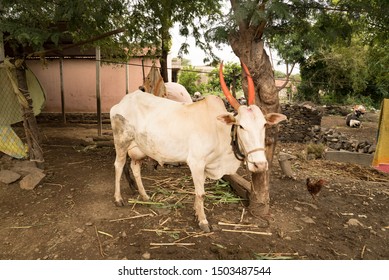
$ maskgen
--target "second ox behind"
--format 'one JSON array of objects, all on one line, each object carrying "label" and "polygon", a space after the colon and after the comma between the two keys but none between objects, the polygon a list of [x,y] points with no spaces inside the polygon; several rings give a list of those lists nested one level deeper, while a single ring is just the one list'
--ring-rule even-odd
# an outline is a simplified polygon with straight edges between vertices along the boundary
[{"label": "second ox behind", "polygon": [[221,64],[220,69],[220,80],[224,94],[237,112],[235,116],[227,111],[221,98],[214,96],[209,96],[198,102],[191,104],[180,103],[148,94],[139,90],[127,95],[116,105],[111,108],[110,115],[116,152],[115,169],[115,203],[120,206],[124,205],[120,189],[120,180],[126,160],[127,153],[131,159],[131,166],[139,192],[143,200],[149,200],[141,180],[141,160],[148,156],[162,165],[165,163],[184,162],[188,164],[193,179],[195,190],[194,208],[200,227],[203,231],[209,232],[210,228],[204,210],[204,183],[206,178],[218,179],[227,174],[235,174],[242,161],[237,159],[231,145],[231,126],[235,127],[238,148],[243,155],[242,159],[246,162],[248,169],[252,172],[262,172],[268,170],[268,164],[265,154],[265,131],[266,125],[273,125],[287,118],[283,114],[271,113],[264,116],[259,107],[254,104],[254,85],[246,67],[244,66],[247,75],[249,87],[248,94],[249,106],[240,105],[227,89],[223,77]]}]

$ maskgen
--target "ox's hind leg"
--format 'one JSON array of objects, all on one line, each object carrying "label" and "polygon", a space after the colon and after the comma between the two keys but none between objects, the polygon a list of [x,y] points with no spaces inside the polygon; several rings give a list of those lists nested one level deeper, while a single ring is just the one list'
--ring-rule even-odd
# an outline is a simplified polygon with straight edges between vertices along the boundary
[{"label": "ox's hind leg", "polygon": [[138,189],[139,193],[141,196],[142,200],[147,201],[149,200],[149,197],[146,192],[143,185],[141,177],[141,162],[133,159],[132,161],[131,159],[131,167]]},{"label": "ox's hind leg", "polygon": [[121,195],[120,182],[123,170],[124,165],[125,167],[127,152],[126,150],[115,145],[116,149],[116,157],[114,165],[115,169],[115,191],[114,195],[115,203],[118,206],[124,206],[124,202],[122,197]]},{"label": "ox's hind leg", "polygon": [[210,232],[210,228],[204,211],[204,202],[205,192],[204,188],[205,178],[204,170],[203,168],[199,168],[198,165],[193,165],[192,167],[189,163],[189,166],[191,171],[195,189],[195,195],[194,208],[196,216],[199,222],[199,228],[205,232]]}]

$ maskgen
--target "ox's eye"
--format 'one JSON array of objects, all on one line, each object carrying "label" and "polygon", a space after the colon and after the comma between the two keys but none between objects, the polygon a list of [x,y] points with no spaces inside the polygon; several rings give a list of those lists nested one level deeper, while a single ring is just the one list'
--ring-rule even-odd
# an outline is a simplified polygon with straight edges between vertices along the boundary
[{"label": "ox's eye", "polygon": [[241,125],[239,125],[239,128],[243,130],[244,130],[244,127]]}]

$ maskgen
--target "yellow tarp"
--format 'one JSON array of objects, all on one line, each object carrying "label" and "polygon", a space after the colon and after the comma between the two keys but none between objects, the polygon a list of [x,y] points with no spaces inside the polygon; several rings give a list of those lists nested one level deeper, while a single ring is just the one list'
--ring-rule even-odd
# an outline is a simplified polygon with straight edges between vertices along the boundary
[{"label": "yellow tarp", "polygon": [[10,126],[0,126],[0,151],[10,156],[18,159],[27,157],[27,153],[28,149],[27,145],[23,143]]},{"label": "yellow tarp", "polygon": [[[6,63],[0,64],[0,152],[2,152],[16,158],[23,158],[27,157],[27,145],[24,144],[12,129],[11,125],[23,121],[22,111],[21,106],[27,106],[26,100],[19,90],[17,84],[16,73],[14,67],[6,59]],[[45,95],[42,87],[34,74],[27,68],[26,73],[27,84],[33,103],[33,110],[35,115],[39,114],[45,103]]]},{"label": "yellow tarp", "polygon": [[389,99],[384,99],[381,106],[381,110],[379,122],[379,125],[377,141],[377,145],[372,165],[374,166],[378,166],[381,164],[389,164]]}]

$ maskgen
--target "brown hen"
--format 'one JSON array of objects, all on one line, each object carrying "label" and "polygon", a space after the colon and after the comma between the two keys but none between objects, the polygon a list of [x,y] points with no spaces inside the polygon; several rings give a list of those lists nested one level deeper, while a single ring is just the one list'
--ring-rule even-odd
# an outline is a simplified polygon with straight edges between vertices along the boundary
[{"label": "brown hen", "polygon": [[310,178],[307,178],[306,180],[306,184],[308,192],[311,194],[312,198],[316,201],[316,197],[317,195],[320,191],[323,186],[327,183],[325,180],[321,179],[316,182],[315,183],[311,182]]}]

